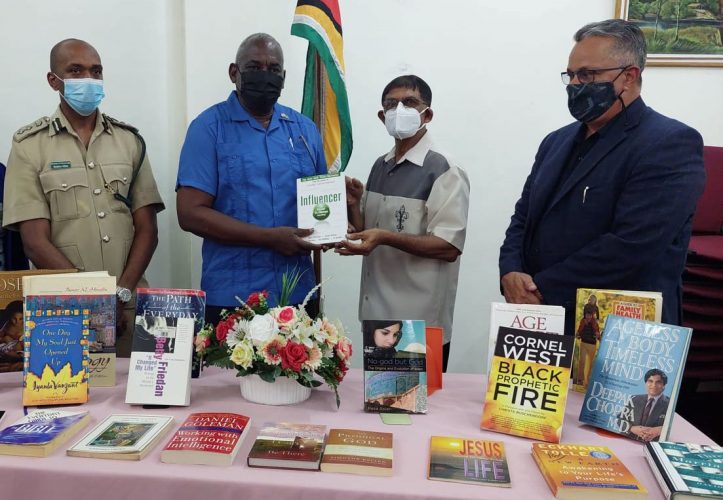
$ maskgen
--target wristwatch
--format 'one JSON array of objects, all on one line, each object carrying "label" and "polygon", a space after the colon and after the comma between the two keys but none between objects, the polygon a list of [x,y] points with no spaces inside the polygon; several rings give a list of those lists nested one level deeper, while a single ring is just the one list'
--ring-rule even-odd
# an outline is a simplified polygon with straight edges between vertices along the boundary
[{"label": "wristwatch", "polygon": [[132,297],[132,293],[131,292],[128,288],[117,286],[116,290],[116,294],[119,301],[124,304],[129,302],[130,301]]}]

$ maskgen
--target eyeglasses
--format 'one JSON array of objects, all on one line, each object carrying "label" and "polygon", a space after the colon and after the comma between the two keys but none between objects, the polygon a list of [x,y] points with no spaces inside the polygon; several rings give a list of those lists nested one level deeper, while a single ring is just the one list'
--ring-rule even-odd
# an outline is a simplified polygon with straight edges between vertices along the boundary
[{"label": "eyeglasses", "polygon": [[415,108],[424,102],[414,97],[406,97],[400,101],[395,99],[386,99],[382,102],[382,106],[385,111],[396,108],[399,102],[401,102],[404,107]]},{"label": "eyeglasses", "polygon": [[568,71],[561,72],[561,80],[564,85],[569,85],[573,79],[577,76],[578,81],[583,84],[594,82],[596,75],[609,71],[616,70],[622,70],[620,74],[632,65],[628,65],[626,66],[622,66],[609,68],[591,69],[583,69],[576,71],[566,70]]}]

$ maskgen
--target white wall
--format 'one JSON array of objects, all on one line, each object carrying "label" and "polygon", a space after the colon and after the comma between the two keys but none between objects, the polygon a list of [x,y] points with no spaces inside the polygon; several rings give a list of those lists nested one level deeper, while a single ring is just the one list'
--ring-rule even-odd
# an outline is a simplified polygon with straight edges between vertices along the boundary
[{"label": "white wall", "polygon": [[[543,135],[569,122],[565,92],[557,74],[565,69],[574,31],[587,22],[613,16],[614,0],[575,0],[498,2],[471,0],[444,2],[433,0],[340,0],[344,33],[346,67],[355,145],[347,173],[365,180],[374,159],[393,145],[377,115],[382,87],[398,74],[416,73],[432,85],[435,118],[430,128],[436,143],[457,159],[469,172],[472,188],[468,239],[463,255],[450,368],[455,371],[484,371],[489,301],[499,300],[497,266],[498,251],[514,205]],[[168,208],[159,217],[161,243],[147,274],[155,286],[197,287],[200,277],[199,239],[179,231],[175,216],[174,189],[178,155],[187,123],[206,107],[226,98],[232,87],[226,71],[242,38],[256,31],[266,31],[276,37],[284,47],[287,76],[282,103],[299,108],[307,42],[289,34],[295,1],[209,0],[124,0],[53,2],[14,2],[0,19],[0,41],[5,49],[3,56],[5,72],[0,98],[0,138],[0,158],[7,158],[12,133],[20,126],[52,111],[58,100],[44,83],[49,49],[56,41],[71,36],[86,39],[97,47],[103,59],[108,97],[102,106],[106,112],[139,127],[146,138],[157,179]],[[699,129],[708,144],[723,145],[723,98],[723,69],[647,68],[643,96],[648,104]],[[352,332],[353,340],[360,341],[356,316],[360,259],[326,254],[323,259],[325,276],[334,276],[325,288],[327,313],[340,317]]]}]

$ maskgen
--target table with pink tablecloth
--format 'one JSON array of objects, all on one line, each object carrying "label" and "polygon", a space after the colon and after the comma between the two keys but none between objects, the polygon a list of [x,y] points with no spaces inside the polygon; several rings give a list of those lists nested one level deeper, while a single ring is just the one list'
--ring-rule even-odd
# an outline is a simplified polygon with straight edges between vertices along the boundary
[{"label": "table with pink tablecloth", "polygon": [[[362,412],[363,383],[361,370],[351,370],[340,388],[342,406],[336,410],[333,392],[325,388],[314,390],[309,400],[298,405],[277,407],[248,403],[241,397],[235,372],[207,368],[199,379],[192,379],[191,406],[149,410],[124,403],[128,360],[118,360],[118,386],[111,388],[92,388],[90,402],[84,406],[93,416],[90,425],[47,458],[0,456],[0,500],[40,500],[81,498],[178,500],[267,499],[376,499],[421,498],[552,499],[552,495],[532,459],[530,440],[480,430],[479,425],[487,378],[479,374],[445,374],[444,388],[430,396],[427,415],[412,415],[412,425],[384,425],[378,415]],[[167,439],[140,462],[70,457],[65,455],[65,449],[102,419],[113,413],[139,413],[173,415],[176,419],[174,431],[189,413],[201,411],[235,412],[251,417],[251,429],[233,465],[229,467],[165,464],[160,462],[160,452]],[[246,464],[246,457],[262,423],[284,421],[323,424],[329,427],[392,432],[394,436],[394,474],[390,478],[303,471],[249,468]],[[506,448],[512,481],[511,489],[427,480],[429,441],[431,435],[463,437],[504,441]],[[577,421],[583,395],[571,391],[568,401],[562,439],[564,443],[607,445],[613,450],[648,490],[650,499],[664,498],[643,455],[643,445],[628,439],[603,436]],[[20,383],[21,373],[0,374],[0,408],[7,411],[3,427],[22,417]],[[675,414],[670,440],[711,444],[712,440],[681,417]]]}]

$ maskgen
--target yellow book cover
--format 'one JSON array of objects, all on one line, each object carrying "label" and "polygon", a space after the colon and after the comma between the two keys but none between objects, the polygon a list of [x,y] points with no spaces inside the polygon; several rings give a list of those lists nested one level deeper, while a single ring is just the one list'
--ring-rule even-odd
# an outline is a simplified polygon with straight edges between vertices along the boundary
[{"label": "yellow book cover", "polygon": [[662,294],[658,292],[640,291],[610,290],[585,288],[579,288],[577,292],[575,312],[575,342],[573,360],[573,390],[584,393],[587,389],[607,317],[611,315],[660,322],[662,313]]},{"label": "yellow book cover", "polygon": [[570,367],[572,359],[572,337],[500,327],[489,378],[481,422],[481,428],[498,432],[555,443],[560,442],[570,377]]},{"label": "yellow book cover", "polygon": [[622,498],[647,498],[646,489],[608,447],[588,445],[532,443],[532,455],[555,498],[563,500],[604,500]]},{"label": "yellow book cover", "polygon": [[499,441],[491,441],[475,439],[438,436],[432,436],[430,442],[430,449],[428,479],[435,480],[479,484],[495,486],[510,487],[511,483],[509,469],[506,458],[504,443]]}]

